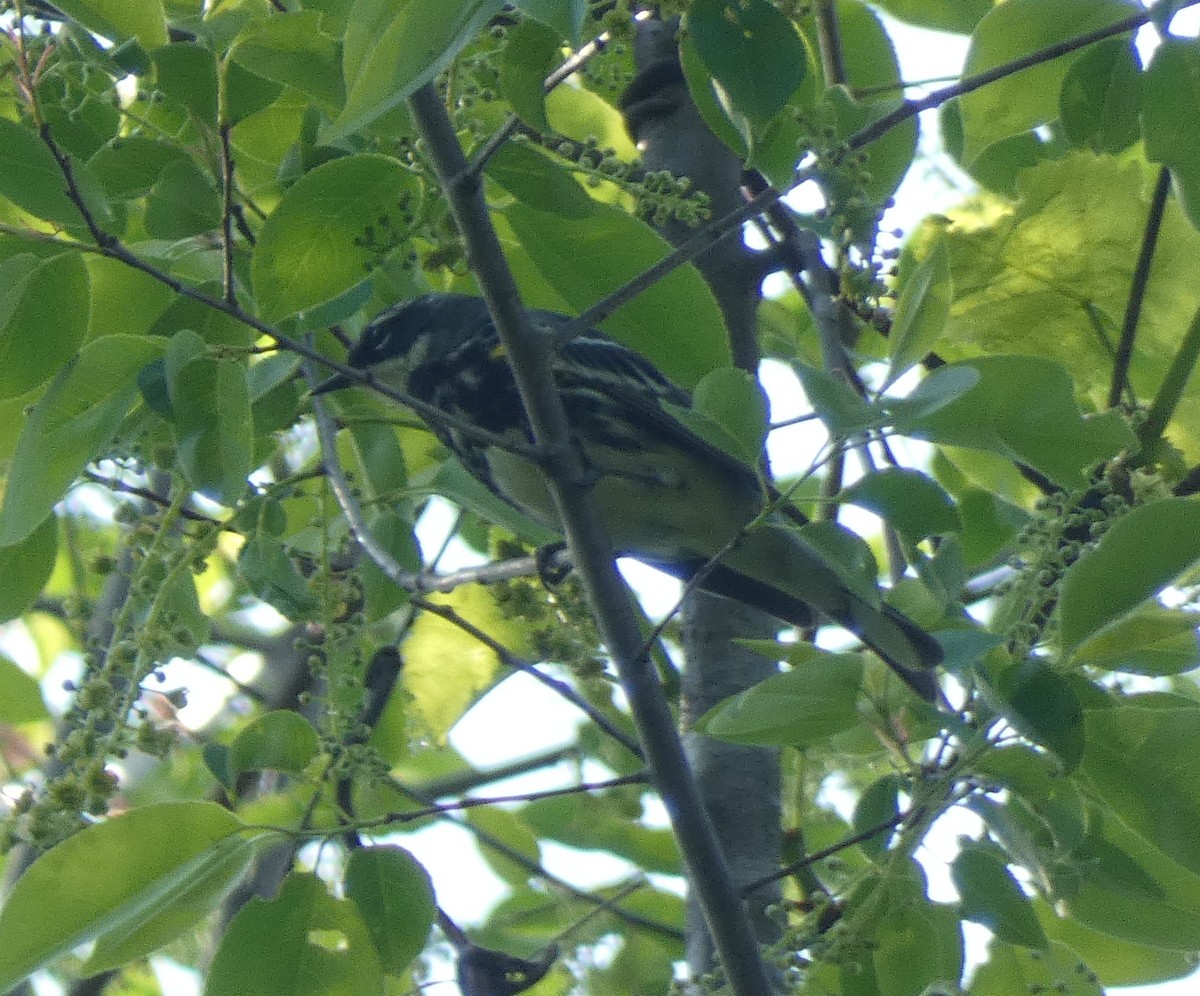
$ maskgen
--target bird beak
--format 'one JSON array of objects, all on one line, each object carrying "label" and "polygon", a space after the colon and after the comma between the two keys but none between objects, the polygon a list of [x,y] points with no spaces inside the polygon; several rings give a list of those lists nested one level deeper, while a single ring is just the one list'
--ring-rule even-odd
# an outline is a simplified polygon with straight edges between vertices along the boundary
[{"label": "bird beak", "polygon": [[320,383],[309,392],[310,396],[320,395],[352,386],[356,383],[342,373],[335,373]]}]

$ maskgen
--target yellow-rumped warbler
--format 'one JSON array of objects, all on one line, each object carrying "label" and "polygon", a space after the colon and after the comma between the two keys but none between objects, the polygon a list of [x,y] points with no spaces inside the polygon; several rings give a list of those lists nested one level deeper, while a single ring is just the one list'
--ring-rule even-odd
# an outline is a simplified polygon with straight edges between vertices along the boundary
[{"label": "yellow-rumped warbler", "polygon": [[[886,604],[874,604],[850,589],[824,554],[805,540],[779,511],[746,529],[772,499],[754,469],[702,438],[671,414],[671,406],[690,408],[690,395],[637,353],[594,330],[562,343],[551,364],[573,434],[594,481],[595,497],[615,549],[687,581],[737,537],[737,541],[701,579],[704,590],[758,607],[793,625],[809,625],[814,607],[864,640],[924,699],[936,697],[935,668],[943,656],[939,644],[920,627]],[[439,292],[404,302],[380,314],[366,328],[347,359],[350,365],[371,373],[376,381],[448,415],[443,422],[430,411],[418,412],[466,469],[502,499],[553,531],[560,527],[540,469],[524,456],[533,440],[520,397],[489,312],[481,298]],[[571,320],[553,312],[531,311],[534,327],[546,333],[548,350],[556,347],[551,338]],[[333,375],[315,390],[320,393],[353,385],[345,375]],[[493,441],[466,429],[469,425],[485,431]]]}]

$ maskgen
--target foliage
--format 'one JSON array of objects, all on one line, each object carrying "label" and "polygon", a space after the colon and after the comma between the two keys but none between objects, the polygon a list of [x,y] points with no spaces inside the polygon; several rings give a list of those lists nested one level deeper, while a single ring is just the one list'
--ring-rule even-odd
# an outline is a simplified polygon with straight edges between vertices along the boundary
[{"label": "foliage", "polygon": [[[0,912],[0,991],[42,969],[61,979],[112,972],[136,984],[156,951],[206,974],[212,992],[399,992],[446,975],[444,940],[497,991],[664,991],[683,948],[683,904],[656,876],[684,873],[671,834],[643,816],[647,777],[629,736],[630,719],[578,586],[528,549],[551,538],[487,494],[396,401],[364,388],[332,401],[341,433],[317,432],[308,392],[373,314],[424,289],[480,290],[430,147],[406,101],[433,87],[469,157],[525,305],[580,313],[609,298],[601,326],[697,393],[699,414],[743,452],[758,450],[761,395],[730,367],[719,307],[690,258],[634,298],[622,288],[672,249],[651,224],[721,222],[684,178],[645,172],[624,132],[616,98],[632,78],[630,7],[573,0],[219,0],[14,0],[0,5],[0,576],[0,721],[4,729],[7,898]],[[815,344],[819,308],[793,289],[760,311],[763,352],[793,369],[826,433],[821,511],[852,504],[885,522],[893,601],[945,647],[946,701],[923,704],[870,655],[759,640],[784,670],[701,719],[706,734],[784,750],[789,858],[774,961],[792,992],[844,996],[1100,990],[1185,976],[1200,951],[1200,699],[1195,618],[1200,442],[1200,237],[1196,39],[1168,36],[1143,66],[1131,29],[1170,35],[1169,0],[1148,10],[1123,0],[838,0],[842,59],[831,59],[830,4],[684,2],[683,73],[704,121],[779,191],[816,178],[827,206],[790,222],[822,239],[857,330],[845,353],[863,378],[848,382]],[[515,670],[535,671],[585,717],[571,746],[528,762],[530,770],[571,759],[582,787],[480,807],[467,797],[511,772],[473,769],[445,741],[454,724]],[[434,881],[402,844],[434,820],[467,828],[509,893],[466,937],[436,909]],[[960,195],[954,206],[915,225],[896,254],[880,216],[915,161],[917,111],[936,108]],[[904,91],[883,14],[971,37],[963,79]],[[539,863],[550,843],[625,859],[629,876],[591,891],[563,882]],[[458,508],[453,534],[483,567],[440,581],[442,555],[416,539],[435,494]],[[933,897],[918,852],[934,823],[952,813],[968,828],[947,863],[958,898]],[[542,78],[601,31],[610,43],[548,96]],[[200,722],[185,705],[201,665],[221,675]],[[964,965],[963,922],[992,931],[985,961]],[[843,483],[831,455],[867,453],[862,479]],[[656,661],[674,695],[673,622]],[[282,848],[291,870],[280,882],[255,877]],[[842,538],[847,577],[872,559]],[[895,465],[893,452],[929,453],[915,468]]]}]

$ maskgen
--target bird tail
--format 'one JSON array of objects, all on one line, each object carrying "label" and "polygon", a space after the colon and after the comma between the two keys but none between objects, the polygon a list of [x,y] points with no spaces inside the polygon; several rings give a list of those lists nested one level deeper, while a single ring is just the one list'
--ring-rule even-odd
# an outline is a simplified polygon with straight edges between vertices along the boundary
[{"label": "bird tail", "polygon": [[850,590],[822,553],[790,529],[768,524],[750,533],[705,576],[702,587],[714,593],[762,608],[781,620],[801,627],[812,625],[814,608],[866,642],[920,697],[933,702],[939,694],[935,670],[944,655],[941,646],[929,633],[886,603],[876,607]]}]

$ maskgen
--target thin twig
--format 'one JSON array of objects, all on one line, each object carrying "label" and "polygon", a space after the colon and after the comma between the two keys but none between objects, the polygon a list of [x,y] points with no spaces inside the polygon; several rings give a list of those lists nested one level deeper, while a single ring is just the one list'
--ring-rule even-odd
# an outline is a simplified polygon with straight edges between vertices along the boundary
[{"label": "thin twig", "polygon": [[1133,276],[1119,342],[1113,360],[1113,372],[1107,402],[1110,408],[1118,406],[1127,384],[1139,320],[1149,282],[1151,268],[1171,183],[1170,170],[1164,166],[1159,170],[1145,226],[1141,248]]},{"label": "thin twig", "polygon": [[234,208],[234,167],[230,137],[230,126],[223,122],[220,129],[222,195],[223,199],[222,220],[223,297],[227,304],[237,305],[234,269],[234,247],[233,230]]},{"label": "thin twig", "polygon": [[757,889],[776,881],[793,875],[809,867],[813,864],[869,839],[886,830],[893,829],[910,819],[913,814],[909,812],[899,813],[872,827],[844,838],[836,843],[807,855],[803,858],[791,863],[768,875],[743,885],[741,891],[743,895],[747,895]]},{"label": "thin twig", "polygon": [[464,617],[450,606],[418,597],[413,599],[414,605],[452,624],[490,649],[506,668],[527,674],[555,692],[582,712],[605,733],[641,760],[645,757],[638,743],[568,684],[545,673],[529,662],[520,657]]},{"label": "thin twig", "polygon": [[452,802],[436,804],[412,811],[392,813],[365,821],[354,821],[346,825],[358,830],[410,822],[461,810],[490,805],[533,802],[538,800],[599,791],[628,785],[647,784],[649,780],[644,771],[634,774],[616,777],[599,782],[583,783],[565,787],[510,795],[489,797],[465,797]]}]

